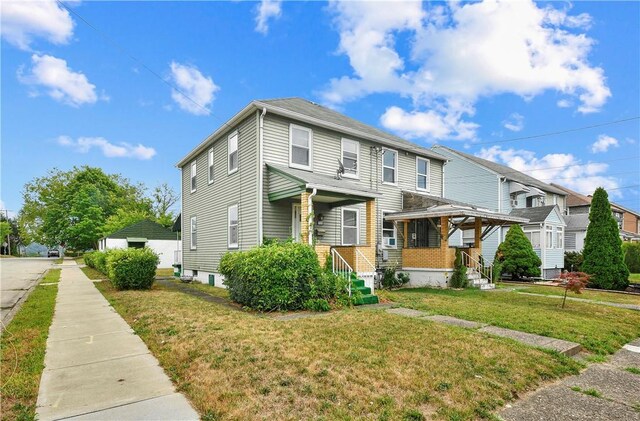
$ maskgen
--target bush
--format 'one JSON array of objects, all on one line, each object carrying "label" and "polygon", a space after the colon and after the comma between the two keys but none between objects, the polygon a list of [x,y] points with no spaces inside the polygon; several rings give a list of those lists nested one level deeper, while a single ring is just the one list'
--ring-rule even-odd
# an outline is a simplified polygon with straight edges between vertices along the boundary
[{"label": "bush", "polygon": [[310,299],[305,302],[305,307],[307,310],[319,312],[325,312],[330,310],[330,306],[327,300],[323,299],[315,298],[311,299]]},{"label": "bush", "polygon": [[383,276],[381,284],[384,289],[393,289],[401,287],[410,281],[410,276],[408,273],[398,272],[395,265],[384,268]]},{"label": "bush", "polygon": [[461,251],[458,249],[456,249],[454,265],[454,271],[450,280],[450,286],[453,288],[464,288],[468,287],[469,281],[466,273],[468,268],[463,264]]},{"label": "bush", "polygon": [[148,248],[129,248],[127,249],[114,249],[102,254],[106,254],[106,261],[107,273],[113,285],[118,289],[149,289],[153,284],[155,277],[156,269],[159,262],[158,255]]},{"label": "bush", "polygon": [[95,253],[97,252],[89,252],[84,255],[84,261],[85,265],[91,268],[94,268],[95,270]]},{"label": "bush", "polygon": [[311,298],[312,285],[320,278],[322,272],[314,249],[308,245],[297,243],[273,243],[247,251],[227,253],[221,260],[219,270],[225,277],[224,283],[228,288],[231,299],[245,306],[261,311],[288,310],[296,310],[304,308],[306,301]]},{"label": "bush", "polygon": [[581,252],[565,252],[564,261],[564,268],[569,271],[580,272],[581,268],[584,258]]},{"label": "bush", "polygon": [[516,224],[511,226],[506,235],[505,241],[500,244],[496,252],[495,262],[499,265],[500,274],[507,273],[511,275],[513,280],[518,280],[523,276],[532,277],[541,275],[540,269],[541,261],[534,251],[530,242],[525,235],[520,226]]},{"label": "bush", "polygon": [[630,273],[640,273],[640,243],[623,243],[622,248],[624,253],[625,259],[625,263]]}]

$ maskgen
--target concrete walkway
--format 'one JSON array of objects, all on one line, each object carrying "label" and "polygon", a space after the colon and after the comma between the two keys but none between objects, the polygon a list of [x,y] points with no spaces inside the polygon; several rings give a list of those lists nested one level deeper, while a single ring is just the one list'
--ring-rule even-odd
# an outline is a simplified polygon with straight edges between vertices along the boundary
[{"label": "concrete walkway", "polygon": [[488,333],[497,336],[509,338],[525,344],[531,346],[552,350],[570,356],[578,354],[582,348],[580,344],[558,339],[527,333],[519,331],[492,326],[482,323],[460,319],[454,317],[437,315],[430,315],[425,312],[417,310],[405,308],[395,308],[386,310],[389,313],[409,317],[422,319],[444,324],[473,329],[477,329],[481,332]]},{"label": "concrete walkway", "polygon": [[[617,303],[602,301],[593,300],[575,297],[566,296],[566,299],[572,301],[576,301],[607,306],[628,309],[638,311],[640,311],[640,305],[629,304],[621,303]],[[562,299],[564,296],[554,295],[549,295],[536,293],[532,293],[519,291],[513,291],[519,294],[542,297]]]},{"label": "concrete walkway", "polygon": [[578,421],[597,420],[640,420],[640,375],[625,370],[631,368],[640,369],[640,339],[626,346],[613,355],[608,363],[592,365],[579,375],[569,377],[557,383],[541,389],[506,407],[497,414],[505,421],[547,421],[574,420]]},{"label": "concrete walkway", "polygon": [[79,268],[65,261],[62,270],[55,311],[47,342],[45,365],[41,380],[37,404],[37,414],[40,421],[67,419],[102,420],[195,420],[200,418],[182,394],[176,392],[171,382],[143,342],[117,313]]}]

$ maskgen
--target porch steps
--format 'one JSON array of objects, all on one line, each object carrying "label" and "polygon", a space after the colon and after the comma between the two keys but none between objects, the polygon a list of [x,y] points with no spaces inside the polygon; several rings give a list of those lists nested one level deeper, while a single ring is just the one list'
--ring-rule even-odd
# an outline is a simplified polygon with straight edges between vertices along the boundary
[{"label": "porch steps", "polygon": [[467,277],[471,286],[483,290],[495,289],[495,284],[491,283],[479,273],[476,269],[472,268],[467,268]]},{"label": "porch steps", "polygon": [[353,305],[376,304],[380,302],[377,296],[371,293],[371,288],[365,286],[364,280],[358,278],[356,274],[352,272],[351,277],[351,283],[352,291],[355,290],[359,291],[361,295],[360,295]]}]

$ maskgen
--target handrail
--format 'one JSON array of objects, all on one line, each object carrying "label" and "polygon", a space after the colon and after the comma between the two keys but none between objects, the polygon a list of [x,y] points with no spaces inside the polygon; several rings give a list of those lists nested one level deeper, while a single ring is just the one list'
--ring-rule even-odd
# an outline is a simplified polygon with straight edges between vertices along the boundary
[{"label": "handrail", "polygon": [[493,266],[490,262],[486,268],[480,261],[474,258],[469,254],[463,250],[460,250],[463,260],[463,264],[467,267],[475,269],[481,276],[488,280],[489,283],[493,283]]},{"label": "handrail", "polygon": [[332,264],[332,270],[334,274],[342,276],[346,275],[349,283],[348,286],[348,292],[350,298],[351,296],[351,289],[352,279],[351,275],[353,271],[351,267],[341,255],[336,251],[338,250],[331,248]]},{"label": "handrail", "polygon": [[356,252],[356,269],[358,272],[360,268],[359,259],[363,259],[366,264],[367,265],[368,265],[371,270],[370,272],[375,272],[376,268],[360,250],[356,248],[355,250]]},{"label": "handrail", "polygon": [[[374,288],[376,268],[366,256],[357,248],[355,250],[356,253],[355,256],[356,261],[355,266],[358,276],[365,280],[371,278],[370,287],[373,294]],[[362,265],[368,267],[368,270],[361,270]],[[361,266],[361,259],[364,262]]]}]

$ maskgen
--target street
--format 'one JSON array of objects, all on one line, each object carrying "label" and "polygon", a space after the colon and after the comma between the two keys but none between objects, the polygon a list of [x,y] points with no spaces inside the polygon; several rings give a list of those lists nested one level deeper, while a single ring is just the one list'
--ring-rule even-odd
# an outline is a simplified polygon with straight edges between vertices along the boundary
[{"label": "street", "polygon": [[53,265],[55,259],[41,258],[4,258],[0,260],[1,316],[3,328],[9,323],[15,312],[11,311],[14,307],[23,297],[39,277],[45,271]]}]

